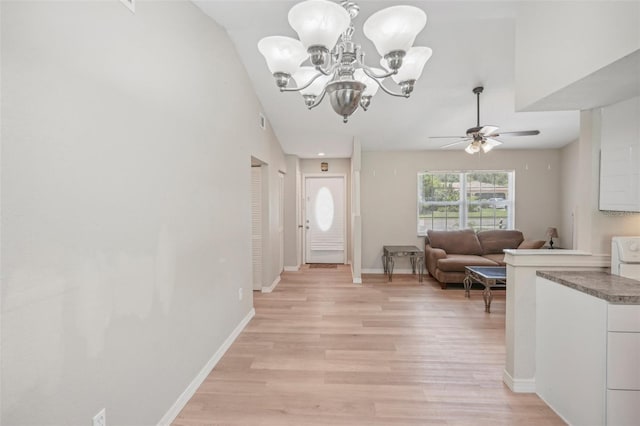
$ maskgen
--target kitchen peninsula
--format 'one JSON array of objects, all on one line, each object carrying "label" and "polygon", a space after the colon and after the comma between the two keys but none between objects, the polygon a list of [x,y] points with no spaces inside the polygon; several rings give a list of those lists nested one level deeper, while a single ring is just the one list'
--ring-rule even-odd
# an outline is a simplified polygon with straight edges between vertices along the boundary
[{"label": "kitchen peninsula", "polygon": [[570,424],[633,425],[640,417],[640,281],[594,271],[538,271],[536,285],[536,393]]}]

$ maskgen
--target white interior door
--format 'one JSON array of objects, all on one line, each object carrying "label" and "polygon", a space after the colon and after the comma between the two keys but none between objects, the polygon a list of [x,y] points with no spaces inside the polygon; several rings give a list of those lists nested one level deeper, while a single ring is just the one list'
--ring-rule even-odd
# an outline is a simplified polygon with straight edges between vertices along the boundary
[{"label": "white interior door", "polygon": [[305,177],[305,184],[305,214],[306,246],[305,251],[306,263],[345,263],[346,222],[345,213],[345,176],[333,176],[331,177]]},{"label": "white interior door", "polygon": [[279,273],[283,271],[284,267],[284,173],[280,172],[278,174],[279,179],[278,184],[278,222],[279,244]]},{"label": "white interior door", "polygon": [[252,260],[253,290],[259,290],[262,288],[262,226],[262,172],[261,167],[252,166],[251,171],[251,197],[252,219]]}]

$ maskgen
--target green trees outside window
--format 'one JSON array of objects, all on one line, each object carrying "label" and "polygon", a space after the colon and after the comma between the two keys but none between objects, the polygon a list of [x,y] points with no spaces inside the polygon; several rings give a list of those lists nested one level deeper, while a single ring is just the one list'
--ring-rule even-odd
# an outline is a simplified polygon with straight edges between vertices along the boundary
[{"label": "green trees outside window", "polygon": [[428,171],[418,173],[418,203],[417,226],[419,235],[426,234],[427,229],[448,230],[471,228],[475,230],[498,229],[513,229],[514,225],[514,189],[514,171],[442,171],[432,172]]}]

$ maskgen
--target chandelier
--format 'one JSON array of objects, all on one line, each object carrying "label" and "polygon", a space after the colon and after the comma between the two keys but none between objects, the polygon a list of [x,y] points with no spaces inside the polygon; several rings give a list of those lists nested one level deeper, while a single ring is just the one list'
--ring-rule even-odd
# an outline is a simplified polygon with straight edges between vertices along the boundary
[{"label": "chandelier", "polygon": [[[277,85],[281,92],[300,92],[308,109],[314,109],[327,95],[335,112],[343,117],[344,123],[360,107],[366,111],[378,89],[392,96],[408,98],[432,53],[429,47],[412,47],[416,36],[426,26],[427,17],[424,11],[412,6],[393,6],[379,11],[370,16],[364,24],[363,32],[374,44],[381,57],[380,64],[382,68],[372,67],[365,64],[361,46],[352,40],[355,31],[352,21],[359,13],[359,7],[354,1],[342,0],[339,4],[326,0],[306,0],[292,7],[288,15],[288,21],[301,40],[282,36],[265,37],[258,42],[258,48],[264,57]],[[397,85],[397,92],[386,87],[383,82],[389,76]],[[302,66],[306,62],[311,64]]]}]

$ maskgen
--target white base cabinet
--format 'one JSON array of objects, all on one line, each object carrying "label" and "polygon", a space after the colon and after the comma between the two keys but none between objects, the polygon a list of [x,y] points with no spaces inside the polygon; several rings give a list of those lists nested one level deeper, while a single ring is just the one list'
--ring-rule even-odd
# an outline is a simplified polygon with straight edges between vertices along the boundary
[{"label": "white base cabinet", "polygon": [[538,276],[536,284],[536,320],[537,324],[536,361],[536,393],[570,424],[585,425],[636,426],[640,424],[640,305],[616,305]]}]

